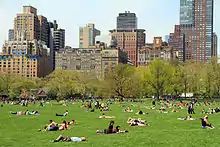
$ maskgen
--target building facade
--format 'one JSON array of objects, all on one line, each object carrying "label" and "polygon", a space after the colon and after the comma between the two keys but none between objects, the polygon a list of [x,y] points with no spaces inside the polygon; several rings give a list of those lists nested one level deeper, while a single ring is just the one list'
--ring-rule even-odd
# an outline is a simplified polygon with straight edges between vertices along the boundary
[{"label": "building facade", "polygon": [[214,1],[212,0],[180,0],[180,23],[181,33],[185,35],[185,54],[186,60],[194,59],[197,62],[202,62],[204,63],[210,60],[212,56],[213,28],[213,11]]},{"label": "building facade", "polygon": [[163,42],[162,37],[154,37],[153,43],[151,44],[147,44],[139,50],[138,55],[138,66],[148,66],[150,62],[155,61],[153,60],[160,58],[158,59],[165,60],[176,60],[176,58],[177,52],[170,46],[165,42]]},{"label": "building facade", "polygon": [[55,51],[57,51],[64,48],[65,46],[65,30],[63,29],[58,28],[58,25],[56,20],[53,21],[55,22],[48,22],[48,43],[51,50],[50,52],[51,62],[51,66],[53,71],[55,68]]},{"label": "building facade", "polygon": [[135,13],[130,13],[130,11],[125,11],[125,13],[119,13],[119,16],[117,18],[117,30],[130,30],[137,29],[137,18]]},{"label": "building facade", "polygon": [[47,18],[41,15],[38,16],[39,26],[39,41],[41,41],[45,42],[45,43],[49,48],[50,46],[49,47],[48,36],[49,38],[48,29],[49,29],[48,24]]},{"label": "building facade", "polygon": [[11,41],[5,42],[2,49],[2,53],[0,56],[0,71],[3,72],[7,72],[9,73],[16,74],[27,77],[43,77],[51,73],[49,52],[49,48],[45,45],[36,40],[29,41],[25,40],[21,40],[23,41]]},{"label": "building facade", "polygon": [[143,29],[135,29],[133,30],[110,30],[110,32],[111,40],[115,42],[115,46],[120,49],[126,52],[131,61],[134,66],[137,66],[138,56],[138,50],[142,48],[145,44],[145,30]]},{"label": "building facade", "polygon": [[[175,25],[174,32],[175,33],[170,33],[170,35],[168,41],[168,45],[172,47],[173,49],[177,51],[178,59],[179,61],[184,62],[185,62],[185,36],[186,35],[182,34],[181,33],[180,25]],[[189,43],[188,44],[189,46]]]},{"label": "building facade", "polygon": [[213,56],[217,57],[218,55],[218,38],[216,33],[214,33],[213,36],[213,43],[212,48],[213,46],[212,52],[212,56]]},{"label": "building facade", "polygon": [[48,23],[47,18],[41,15],[38,16],[37,13],[37,9],[31,6],[23,6],[23,13],[19,14],[17,14],[14,20],[14,40],[20,40],[20,41],[24,39],[27,40],[32,40],[36,39],[43,42],[49,47],[48,36],[49,38],[48,31]]},{"label": "building facade", "polygon": [[65,47],[65,31],[64,29],[60,29],[59,30],[58,25],[55,19],[54,22],[52,26],[53,27],[52,30],[53,43],[54,49],[55,51],[61,49]]},{"label": "building facade", "polygon": [[84,27],[80,27],[79,30],[79,48],[89,48],[90,46],[94,46],[96,41],[95,38],[100,35],[100,31],[95,28],[95,24],[88,24]]},{"label": "building facade", "polygon": [[9,29],[8,34],[8,39],[9,41],[13,41],[14,39],[14,29]]},{"label": "building facade", "polygon": [[120,63],[127,63],[127,57],[125,53],[117,49],[107,48],[100,49],[102,48],[76,48],[66,47],[66,48],[62,50],[56,51],[56,64],[55,68],[58,69],[76,70],[77,71],[83,73],[83,74],[92,78],[104,78],[106,74],[112,71],[115,67],[117,65]]}]

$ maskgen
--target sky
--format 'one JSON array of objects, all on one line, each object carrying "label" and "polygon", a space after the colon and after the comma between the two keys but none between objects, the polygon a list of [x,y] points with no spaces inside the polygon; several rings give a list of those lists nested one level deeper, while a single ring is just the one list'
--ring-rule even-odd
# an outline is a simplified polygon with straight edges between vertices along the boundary
[{"label": "sky", "polygon": [[[101,36],[97,38],[101,41],[107,41],[109,37],[109,30],[116,28],[116,18],[118,15],[118,13],[128,11],[136,13],[138,20],[138,28],[146,30],[146,42],[153,42],[153,37],[158,36],[163,37],[174,31],[174,24],[179,24],[179,14],[180,0],[0,0],[0,47],[8,37],[8,30],[13,28],[13,24],[14,18],[17,13],[22,13],[22,6],[27,5],[35,6],[38,10],[38,15],[42,15],[46,17],[50,21],[57,20],[59,27],[66,30],[66,45],[69,45],[73,47],[78,47],[79,26],[84,26],[88,23],[94,23],[97,29],[101,30]],[[215,0],[214,19],[214,30],[218,36],[218,50],[220,50],[220,17],[216,15],[220,15],[220,0]]]}]

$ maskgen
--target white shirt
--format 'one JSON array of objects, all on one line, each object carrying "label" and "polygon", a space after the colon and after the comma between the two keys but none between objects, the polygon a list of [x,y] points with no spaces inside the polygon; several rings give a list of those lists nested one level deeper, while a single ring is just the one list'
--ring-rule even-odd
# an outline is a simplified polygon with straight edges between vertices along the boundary
[{"label": "white shirt", "polygon": [[71,137],[71,141],[74,142],[81,142],[83,140],[81,138],[77,137]]}]

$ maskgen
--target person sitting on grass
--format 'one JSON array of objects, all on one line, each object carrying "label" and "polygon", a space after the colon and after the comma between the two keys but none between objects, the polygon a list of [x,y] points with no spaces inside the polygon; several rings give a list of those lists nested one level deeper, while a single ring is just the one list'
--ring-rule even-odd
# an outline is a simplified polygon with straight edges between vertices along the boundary
[{"label": "person sitting on grass", "polygon": [[112,119],[109,124],[109,125],[108,129],[105,129],[104,132],[100,130],[97,130],[96,133],[99,134],[112,134],[113,133],[114,123],[115,123]]},{"label": "person sitting on grass", "polygon": [[102,113],[102,115],[98,117],[101,118],[115,118],[115,116],[106,116],[105,113]]},{"label": "person sitting on grass", "polygon": [[199,120],[196,118],[192,118],[191,114],[190,116],[186,115],[186,117],[182,118],[176,118],[179,120]]},{"label": "person sitting on grass", "polygon": [[207,129],[205,128],[209,129],[211,129],[215,128],[211,125],[212,124],[208,122],[208,116],[203,117],[205,118],[199,118],[201,119],[202,127],[202,128]]},{"label": "person sitting on grass", "polygon": [[128,106],[125,110],[124,112],[133,112],[133,110]]},{"label": "person sitting on grass", "polygon": [[66,110],[64,114],[57,114],[56,112],[56,116],[67,116],[68,114],[68,110]]},{"label": "person sitting on grass", "polygon": [[110,121],[108,129],[103,130],[105,131],[99,130],[97,130],[96,133],[99,134],[109,134],[120,133],[124,133],[129,132],[127,130],[123,131],[120,130],[120,126],[117,126],[114,130],[114,126],[115,122],[112,120],[113,121]]},{"label": "person sitting on grass", "polygon": [[120,130],[120,126],[116,126],[116,127],[113,131],[113,133],[127,133],[129,131],[127,130],[122,130],[124,131]]},{"label": "person sitting on grass", "polygon": [[136,113],[136,114],[140,115],[147,114],[149,113],[145,113],[141,110]]},{"label": "person sitting on grass", "polygon": [[53,142],[57,142],[61,141],[66,142],[79,142],[86,141],[86,137],[70,137],[61,135],[55,140],[50,141]]}]

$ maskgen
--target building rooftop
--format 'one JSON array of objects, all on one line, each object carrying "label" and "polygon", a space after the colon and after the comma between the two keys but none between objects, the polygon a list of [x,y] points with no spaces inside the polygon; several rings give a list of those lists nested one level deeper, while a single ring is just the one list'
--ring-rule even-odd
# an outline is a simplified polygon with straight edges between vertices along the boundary
[{"label": "building rooftop", "polygon": [[129,29],[112,29],[114,30],[110,30],[108,31],[112,33],[115,32],[144,32],[147,30],[143,29],[131,29],[133,30]]}]

